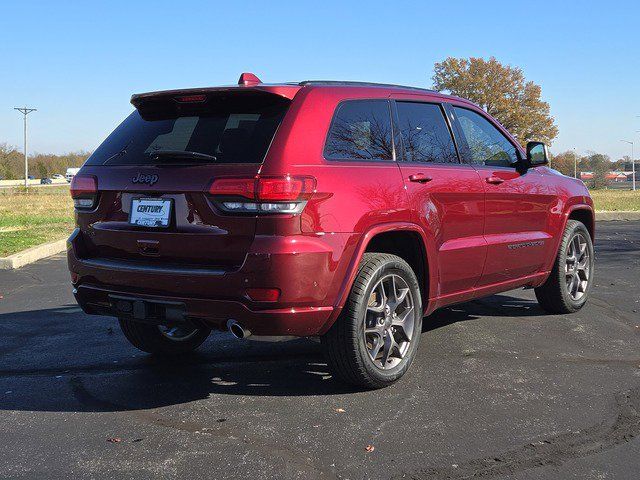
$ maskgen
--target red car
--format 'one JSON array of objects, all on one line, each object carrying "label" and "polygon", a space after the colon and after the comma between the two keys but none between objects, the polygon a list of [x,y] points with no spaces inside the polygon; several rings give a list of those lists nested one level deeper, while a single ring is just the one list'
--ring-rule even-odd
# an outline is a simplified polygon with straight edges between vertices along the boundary
[{"label": "red car", "polygon": [[265,335],[320,336],[336,378],[373,389],[393,383],[409,369],[420,339],[423,317],[444,306],[522,287],[533,287],[541,307],[552,313],[571,313],[584,306],[593,282],[594,205],[583,183],[548,169],[545,144],[530,141],[525,151],[498,122],[467,100],[417,88],[352,82],[308,81],[296,84],[265,84],[246,72],[235,86],[154,92],[131,97],[135,110],[92,155],[73,180],[71,188],[78,225],[68,241],[68,261],[76,299],[86,313],[117,316],[125,336],[139,349],[156,354],[181,354],[196,349],[214,329],[228,329],[234,336]]}]

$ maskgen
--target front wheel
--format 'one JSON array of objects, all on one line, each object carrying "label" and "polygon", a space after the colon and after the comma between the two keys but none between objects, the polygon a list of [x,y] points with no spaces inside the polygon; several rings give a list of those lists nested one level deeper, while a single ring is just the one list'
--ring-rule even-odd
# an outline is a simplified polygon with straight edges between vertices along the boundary
[{"label": "front wheel", "polygon": [[367,388],[380,388],[391,384],[404,375],[414,359],[420,338],[422,323],[422,310],[420,289],[415,273],[403,259],[395,255],[378,253],[365,253],[361,262],[348,300],[339,318],[327,333],[321,338],[330,368],[335,376],[344,382]]},{"label": "front wheel", "polygon": [[199,347],[206,339],[210,333],[210,329],[192,327],[187,325],[168,325],[170,326],[148,324],[127,319],[121,318],[119,320],[120,326],[125,336],[133,346],[145,352],[160,355],[175,355],[184,354],[192,351]]},{"label": "front wheel", "polygon": [[576,312],[583,307],[587,300],[593,283],[594,267],[594,249],[590,234],[584,224],[575,220],[568,220],[551,274],[543,285],[535,289],[535,295],[541,307],[547,312],[559,314]]}]

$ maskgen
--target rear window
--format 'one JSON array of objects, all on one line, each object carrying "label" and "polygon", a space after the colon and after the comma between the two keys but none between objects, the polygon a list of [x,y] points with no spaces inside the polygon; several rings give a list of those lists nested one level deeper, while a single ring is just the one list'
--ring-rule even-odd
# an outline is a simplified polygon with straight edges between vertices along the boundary
[{"label": "rear window", "polygon": [[[87,165],[144,165],[198,163],[261,163],[290,102],[286,99],[272,94],[248,92],[244,94],[230,93],[210,95],[205,102],[181,104],[172,98],[153,99],[135,111],[104,141],[87,161]],[[182,154],[193,151],[193,156]]]},{"label": "rear window", "polygon": [[331,124],[324,151],[325,158],[333,160],[393,160],[393,146],[391,134],[391,125],[389,104],[387,100],[354,100],[342,102],[338,107]]}]

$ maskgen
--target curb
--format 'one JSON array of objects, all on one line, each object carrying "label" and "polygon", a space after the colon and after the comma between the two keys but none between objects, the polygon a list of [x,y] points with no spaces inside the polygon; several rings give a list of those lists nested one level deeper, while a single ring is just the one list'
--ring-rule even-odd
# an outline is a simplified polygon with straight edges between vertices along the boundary
[{"label": "curb", "polygon": [[0,270],[7,270],[16,269],[44,258],[54,255],[63,251],[66,249],[66,239],[64,239],[30,248],[6,257],[0,257]]},{"label": "curb", "polygon": [[596,221],[629,221],[640,220],[640,211],[595,211],[595,217]]}]

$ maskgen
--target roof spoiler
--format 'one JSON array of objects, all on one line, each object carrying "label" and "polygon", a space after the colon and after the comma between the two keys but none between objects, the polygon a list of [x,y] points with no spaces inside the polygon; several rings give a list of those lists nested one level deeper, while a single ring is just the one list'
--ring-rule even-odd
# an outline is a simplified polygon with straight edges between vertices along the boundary
[{"label": "roof spoiler", "polygon": [[143,93],[131,95],[131,104],[137,109],[148,100],[157,100],[173,98],[176,102],[183,103],[203,102],[210,94],[239,93],[248,93],[250,92],[276,95],[291,100],[302,86],[296,85],[272,85],[262,83],[258,77],[250,73],[243,73],[240,77],[237,85],[217,87],[211,87],[169,90]]}]

